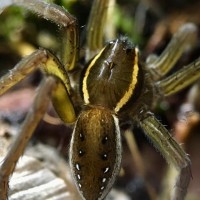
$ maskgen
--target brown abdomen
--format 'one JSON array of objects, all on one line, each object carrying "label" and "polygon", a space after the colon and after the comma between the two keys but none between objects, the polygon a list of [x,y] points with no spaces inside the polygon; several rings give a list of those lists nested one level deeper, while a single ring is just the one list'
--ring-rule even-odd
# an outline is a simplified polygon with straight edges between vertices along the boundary
[{"label": "brown abdomen", "polygon": [[118,173],[120,168],[121,158],[121,145],[119,129],[116,117],[104,109],[96,108],[86,111],[82,112],[78,119],[74,130],[70,148],[70,161],[72,172],[78,188],[82,197],[87,200],[93,200],[102,199],[109,192]]}]

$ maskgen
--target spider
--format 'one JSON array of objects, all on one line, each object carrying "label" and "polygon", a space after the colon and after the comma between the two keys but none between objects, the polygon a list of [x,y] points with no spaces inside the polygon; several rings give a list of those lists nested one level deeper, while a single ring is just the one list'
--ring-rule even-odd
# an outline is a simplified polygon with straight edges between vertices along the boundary
[{"label": "spider", "polygon": [[[38,0],[3,0],[0,4],[0,11],[11,5],[21,6],[36,13],[40,16],[59,25],[62,32],[62,51],[58,57],[46,49],[39,49],[23,59],[8,73],[0,79],[0,95],[38,68],[45,74],[34,103],[23,124],[19,135],[2,162],[0,170],[0,196],[3,200],[7,198],[9,176],[11,175],[19,158],[22,154],[31,135],[47,109],[50,100],[52,100],[55,109],[65,124],[74,126],[70,145],[69,157],[72,175],[82,199],[90,200],[99,199],[104,199],[112,187],[121,167],[121,151],[122,153],[120,126],[129,121],[141,127],[152,142],[170,164],[177,168],[180,172],[175,185],[171,199],[184,199],[191,176],[190,167],[190,160],[188,156],[167,130],[155,117],[151,111],[152,105],[161,98],[174,94],[200,78],[200,60],[198,59],[166,78],[163,78],[172,68],[185,49],[195,41],[197,29],[195,25],[190,23],[186,24],[178,30],[164,51],[160,56],[149,56],[145,62],[141,61],[138,48],[131,44],[127,38],[123,37],[110,41],[103,47],[104,30],[105,21],[111,0],[94,0],[87,28],[87,63],[83,69],[77,66],[79,51],[79,37],[77,20],[65,9],[57,5]],[[75,78],[74,74],[78,74],[79,78]]]}]

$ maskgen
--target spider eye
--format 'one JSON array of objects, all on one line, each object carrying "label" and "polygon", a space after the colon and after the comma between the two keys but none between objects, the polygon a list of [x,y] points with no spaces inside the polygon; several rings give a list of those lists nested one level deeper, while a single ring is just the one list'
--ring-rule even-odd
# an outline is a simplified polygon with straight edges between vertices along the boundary
[{"label": "spider eye", "polygon": [[126,49],[126,54],[130,54],[128,53],[132,52],[133,49],[129,48]]},{"label": "spider eye", "polygon": [[[119,171],[121,160],[121,149],[120,134],[119,130],[118,119],[111,112],[104,109],[94,108],[87,111],[82,112],[79,117],[77,121],[74,129],[70,147],[70,163],[72,171],[73,176],[75,180],[81,195],[86,199],[96,199],[103,198],[107,194],[111,187]],[[81,139],[84,137],[84,140]]]}]

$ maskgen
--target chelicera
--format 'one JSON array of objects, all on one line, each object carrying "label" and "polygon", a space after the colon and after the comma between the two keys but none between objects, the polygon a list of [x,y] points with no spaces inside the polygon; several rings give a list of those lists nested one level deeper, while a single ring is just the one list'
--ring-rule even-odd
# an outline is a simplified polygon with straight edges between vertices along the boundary
[{"label": "chelicera", "polygon": [[[8,153],[0,168],[0,193],[1,199],[7,199],[8,183],[9,177],[12,173],[16,164],[35,128],[45,112],[51,98],[55,109],[65,124],[74,124],[69,154],[70,164],[75,182],[82,198],[87,200],[104,199],[112,187],[120,169],[122,152],[120,126],[128,120],[141,127],[157,149],[158,149],[168,162],[173,164],[180,172],[171,199],[184,199],[191,176],[190,169],[190,159],[179,144],[173,139],[167,130],[154,116],[151,112],[152,104],[159,100],[159,98],[173,94],[192,83],[200,77],[200,66],[199,59],[166,78],[163,78],[173,66],[184,50],[196,37],[197,27],[193,24],[187,24],[180,28],[162,54],[158,57],[151,57],[143,64],[140,59],[139,50],[129,42],[127,38],[121,37],[109,42],[102,48],[104,22],[110,1],[95,0],[92,9],[87,29],[87,56],[90,60],[83,69],[78,69],[77,65],[79,50],[79,37],[77,20],[63,8],[56,5],[37,0],[17,0],[15,1],[2,1],[0,6],[2,10],[11,5],[16,5],[24,7],[58,24],[63,32],[62,51],[59,57],[44,49],[37,50],[23,59],[7,74],[0,79],[1,95],[10,88],[38,68],[44,73],[44,79],[40,87],[33,107],[22,126],[20,134]],[[79,78],[75,79],[73,74],[81,71]]]}]

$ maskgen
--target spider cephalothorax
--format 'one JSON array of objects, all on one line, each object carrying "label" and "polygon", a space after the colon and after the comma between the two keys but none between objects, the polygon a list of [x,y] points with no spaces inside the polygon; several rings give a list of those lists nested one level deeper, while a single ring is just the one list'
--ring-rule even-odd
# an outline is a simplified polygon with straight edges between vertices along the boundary
[{"label": "spider cephalothorax", "polygon": [[[4,200],[7,198],[9,176],[11,175],[19,158],[22,154],[34,130],[44,114],[51,99],[58,114],[66,125],[74,123],[74,127],[70,146],[69,157],[73,176],[82,198],[88,200],[104,199],[112,187],[120,169],[121,159],[121,142],[120,123],[126,123],[128,119],[142,128],[154,145],[162,154],[168,162],[173,164],[180,172],[173,191],[172,200],[183,200],[191,177],[190,168],[190,160],[185,152],[171,136],[167,129],[157,120],[151,112],[152,103],[156,103],[158,98],[173,94],[192,83],[200,77],[200,64],[199,59],[166,78],[163,78],[173,66],[186,47],[193,42],[196,37],[197,29],[194,24],[187,24],[180,28],[162,54],[158,57],[152,57],[142,64],[138,54],[138,49],[129,44],[126,38],[122,37],[109,43],[103,48],[104,26],[108,8],[113,1],[103,0],[95,0],[92,9],[87,29],[87,53],[86,58],[91,59],[81,72],[75,63],[78,61],[79,41],[78,26],[75,18],[66,10],[54,4],[50,4],[39,0],[18,0],[8,1],[4,0],[0,4],[0,12],[10,5],[19,5],[39,14],[43,18],[48,19],[58,24],[63,33],[62,40],[62,50],[60,58],[44,49],[37,50],[20,61],[12,71],[1,78],[0,83],[0,95],[38,68],[44,73],[44,80],[40,86],[34,103],[23,124],[19,135],[3,161],[0,170],[0,198]],[[80,76],[77,82],[71,83],[73,79],[73,72],[78,70]],[[80,85],[80,91],[76,88]]]},{"label": "spider cephalothorax", "polygon": [[134,92],[136,96],[135,90],[139,87],[138,80],[142,73],[142,69],[139,69],[138,62],[138,50],[135,48],[127,48],[126,40],[121,40],[119,39],[109,43],[106,47],[101,50],[101,52],[94,57],[87,68],[83,78],[83,85],[82,89],[84,100],[86,104],[92,104],[101,105],[113,110],[116,112],[120,111],[126,104],[134,94]]}]

